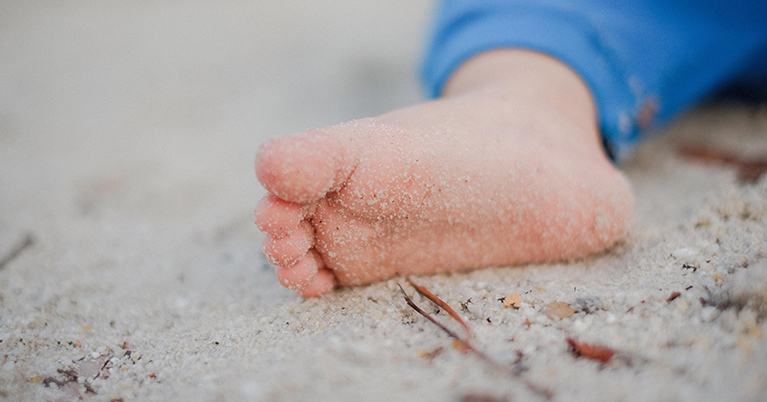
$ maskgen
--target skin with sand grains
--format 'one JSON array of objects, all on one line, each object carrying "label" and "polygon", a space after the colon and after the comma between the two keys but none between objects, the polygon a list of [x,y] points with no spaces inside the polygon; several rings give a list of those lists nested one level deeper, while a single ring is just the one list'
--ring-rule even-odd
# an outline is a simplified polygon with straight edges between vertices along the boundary
[{"label": "skin with sand grains", "polygon": [[320,296],[338,285],[359,285],[386,279],[396,275],[424,274],[579,257],[605,249],[624,237],[634,204],[629,184],[606,157],[600,145],[593,102],[587,88],[575,73],[562,64],[542,54],[521,50],[504,50],[485,53],[466,62],[451,78],[441,99],[387,113],[376,118],[358,120],[271,141],[260,147],[256,162],[257,178],[269,192],[256,209],[256,224],[268,236],[264,242],[265,255],[277,268],[278,281],[304,297]]}]

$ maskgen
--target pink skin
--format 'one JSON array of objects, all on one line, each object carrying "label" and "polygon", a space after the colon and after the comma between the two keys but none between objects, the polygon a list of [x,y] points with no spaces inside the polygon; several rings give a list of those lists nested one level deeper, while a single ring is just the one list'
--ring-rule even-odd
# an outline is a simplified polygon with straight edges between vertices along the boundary
[{"label": "pink skin", "polygon": [[578,76],[558,61],[537,53],[521,50],[503,50],[485,53],[466,62],[451,78],[441,99],[388,113],[376,118],[358,120],[267,142],[259,151],[256,162],[257,178],[269,192],[256,209],[256,224],[267,236],[263,248],[267,257],[276,267],[280,283],[305,297],[319,296],[338,286],[360,285],[386,279],[396,275],[427,274],[475,268],[575,258],[606,249],[625,235],[634,202],[628,182],[605,157],[598,136],[593,102],[587,89]]}]

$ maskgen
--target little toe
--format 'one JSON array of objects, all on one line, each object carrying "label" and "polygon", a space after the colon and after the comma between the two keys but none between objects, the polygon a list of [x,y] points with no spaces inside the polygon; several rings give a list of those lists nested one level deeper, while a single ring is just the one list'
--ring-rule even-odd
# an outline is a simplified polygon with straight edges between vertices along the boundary
[{"label": "little toe", "polygon": [[269,194],[258,203],[255,213],[255,222],[258,228],[263,232],[274,238],[280,238],[289,234],[297,228],[306,215],[309,207],[308,205],[303,205],[283,200],[271,194]]},{"label": "little toe", "polygon": [[269,236],[264,240],[263,246],[265,255],[268,261],[275,265],[284,267],[293,265],[314,245],[314,228],[307,222],[305,221],[300,223],[296,230],[281,238],[276,238]]},{"label": "little toe", "polygon": [[268,191],[283,199],[303,204],[320,199],[328,192],[338,189],[347,178],[353,169],[353,163],[346,145],[338,136],[314,129],[296,136],[275,139],[261,145],[256,160],[256,172],[259,180]]},{"label": "little toe", "polygon": [[314,250],[309,250],[303,258],[293,265],[288,267],[278,267],[276,274],[278,281],[285,287],[292,290],[302,289],[317,278],[318,270],[324,267],[322,260]]},{"label": "little toe", "polygon": [[335,277],[332,271],[326,268],[323,268],[318,270],[316,278],[304,287],[296,290],[297,294],[303,297],[317,297],[331,291],[336,286],[337,282]]}]

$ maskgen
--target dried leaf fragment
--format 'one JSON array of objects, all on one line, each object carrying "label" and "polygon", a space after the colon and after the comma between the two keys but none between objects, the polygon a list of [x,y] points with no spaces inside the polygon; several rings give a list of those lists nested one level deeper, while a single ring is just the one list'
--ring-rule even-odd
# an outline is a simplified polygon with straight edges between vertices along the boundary
[{"label": "dried leaf fragment", "polygon": [[556,301],[546,305],[545,311],[545,315],[552,320],[557,319],[561,320],[562,319],[570,317],[575,313],[575,310],[571,308],[568,304],[560,301]]},{"label": "dried leaf fragment", "polygon": [[521,306],[522,300],[519,294],[517,293],[513,293],[508,295],[503,299],[503,306],[502,308],[512,307],[515,309],[519,309]]},{"label": "dried leaf fragment", "polygon": [[589,344],[584,342],[578,342],[570,338],[565,338],[570,347],[571,352],[577,357],[583,357],[599,361],[603,363],[609,362],[615,354],[614,350],[610,348],[602,346]]}]

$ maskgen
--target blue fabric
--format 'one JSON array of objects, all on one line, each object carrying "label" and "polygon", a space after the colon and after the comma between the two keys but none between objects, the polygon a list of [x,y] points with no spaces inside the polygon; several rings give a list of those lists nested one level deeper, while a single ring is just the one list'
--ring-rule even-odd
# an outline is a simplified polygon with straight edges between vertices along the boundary
[{"label": "blue fabric", "polygon": [[548,54],[564,62],[580,75],[590,88],[597,104],[600,128],[609,150],[617,160],[629,153],[639,138],[695,103],[729,86],[767,96],[767,1],[667,0],[632,1],[620,0],[444,0],[438,10],[433,39],[422,69],[423,80],[431,96],[438,96],[446,80],[461,63],[483,51],[500,48],[527,48]]}]

